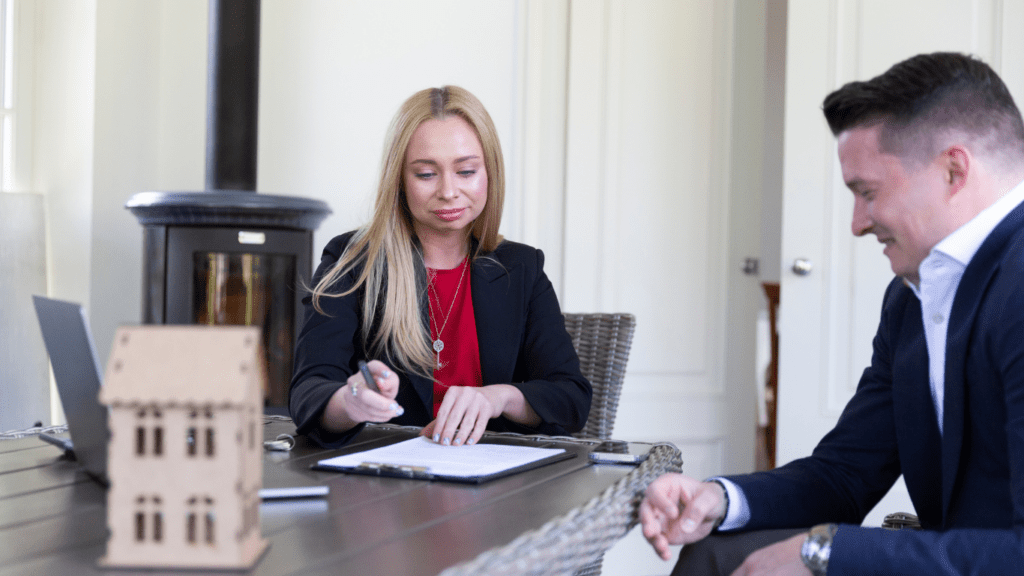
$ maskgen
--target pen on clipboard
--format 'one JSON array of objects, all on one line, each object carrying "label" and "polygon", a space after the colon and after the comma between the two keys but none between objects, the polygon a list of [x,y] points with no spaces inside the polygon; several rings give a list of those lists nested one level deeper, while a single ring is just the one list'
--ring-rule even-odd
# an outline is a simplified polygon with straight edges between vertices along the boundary
[{"label": "pen on clipboard", "polygon": [[378,393],[380,392],[373,375],[368,367],[366,362],[362,360],[358,360],[358,366],[367,387],[371,390]]}]

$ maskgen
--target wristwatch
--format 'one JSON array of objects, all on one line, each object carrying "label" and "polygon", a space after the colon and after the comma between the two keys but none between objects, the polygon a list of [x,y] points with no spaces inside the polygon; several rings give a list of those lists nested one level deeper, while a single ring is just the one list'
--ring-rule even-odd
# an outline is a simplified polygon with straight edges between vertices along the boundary
[{"label": "wristwatch", "polygon": [[814,576],[826,576],[833,538],[838,528],[838,524],[820,524],[812,528],[808,534],[801,548],[801,560]]}]

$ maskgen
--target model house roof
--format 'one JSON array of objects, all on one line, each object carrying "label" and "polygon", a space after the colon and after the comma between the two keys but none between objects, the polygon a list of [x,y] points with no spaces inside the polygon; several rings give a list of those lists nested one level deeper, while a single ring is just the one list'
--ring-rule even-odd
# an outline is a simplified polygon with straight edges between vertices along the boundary
[{"label": "model house roof", "polygon": [[144,403],[237,405],[249,400],[253,394],[261,394],[266,377],[259,329],[255,327],[236,326],[166,325],[145,325],[120,328],[116,334],[100,395],[102,401],[110,405]]}]

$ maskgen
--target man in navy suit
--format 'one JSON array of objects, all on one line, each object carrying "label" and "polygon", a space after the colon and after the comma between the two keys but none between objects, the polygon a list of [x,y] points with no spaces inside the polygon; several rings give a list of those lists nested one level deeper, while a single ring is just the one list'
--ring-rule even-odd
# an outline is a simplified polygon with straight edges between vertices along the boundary
[{"label": "man in navy suit", "polygon": [[[858,236],[875,234],[897,275],[886,291],[871,362],[837,424],[808,456],[771,471],[700,481],[680,475],[666,475],[653,482],[640,509],[644,535],[663,558],[669,558],[668,544],[687,544],[674,573],[793,574],[1024,574],[1024,165],[1024,122],[1004,83],[990,67],[975,58],[948,52],[911,57],[870,81],[849,83],[825,98],[824,113],[836,138],[844,181],[855,197],[851,231]],[[894,531],[859,525],[902,473],[923,529]]]}]

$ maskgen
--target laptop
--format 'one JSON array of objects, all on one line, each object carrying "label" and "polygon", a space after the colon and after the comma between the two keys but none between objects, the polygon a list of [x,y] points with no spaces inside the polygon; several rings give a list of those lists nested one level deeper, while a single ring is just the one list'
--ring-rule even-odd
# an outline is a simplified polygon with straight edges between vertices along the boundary
[{"label": "laptop", "polygon": [[40,435],[41,439],[62,448],[79,462],[90,476],[102,484],[107,485],[107,446],[109,435],[107,408],[100,403],[98,397],[102,380],[99,361],[85,312],[81,305],[34,295],[33,300],[64,412],[68,423],[70,440],[45,434]]},{"label": "laptop", "polygon": [[[108,425],[108,408],[99,402],[99,393],[102,380],[100,364],[84,308],[78,304],[34,295],[33,300],[71,436],[70,440],[40,433],[40,439],[57,446],[76,459],[90,476],[105,486],[109,485],[107,474],[107,446],[110,435]],[[291,499],[327,496],[329,489],[315,478],[278,466],[264,471],[264,488],[259,491],[263,500]]]}]

